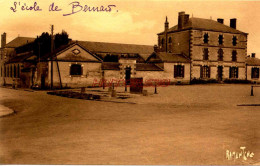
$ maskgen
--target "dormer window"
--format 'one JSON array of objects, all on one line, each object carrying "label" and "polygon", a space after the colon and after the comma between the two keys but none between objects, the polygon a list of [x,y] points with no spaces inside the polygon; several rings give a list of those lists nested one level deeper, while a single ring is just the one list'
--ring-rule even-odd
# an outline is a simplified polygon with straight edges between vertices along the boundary
[{"label": "dormer window", "polygon": [[204,41],[203,39],[205,45],[206,44],[207,44],[209,40],[209,36],[208,33],[205,33],[204,36]]},{"label": "dormer window", "polygon": [[233,36],[232,41],[233,46],[236,46],[237,44],[237,37],[235,36]]},{"label": "dormer window", "polygon": [[219,45],[223,45],[223,35],[219,35],[218,41],[219,43]]}]

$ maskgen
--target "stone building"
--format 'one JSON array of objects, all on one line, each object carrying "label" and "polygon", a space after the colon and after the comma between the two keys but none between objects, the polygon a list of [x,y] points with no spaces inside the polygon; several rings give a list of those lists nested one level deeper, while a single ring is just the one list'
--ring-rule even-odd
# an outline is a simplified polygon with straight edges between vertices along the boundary
[{"label": "stone building", "polygon": [[[142,78],[144,84],[160,83],[164,84],[177,83],[189,83],[190,79],[189,69],[190,67],[190,60],[178,54],[162,53],[156,53],[153,46],[139,45],[96,42],[82,41],[77,41],[54,51],[53,68],[53,87],[75,87],[98,86],[103,86],[104,81],[109,87],[113,83],[117,86],[122,86],[129,81],[130,78]],[[50,87],[51,81],[51,63],[50,54],[43,56],[37,66],[37,85],[42,88],[46,87]]]},{"label": "stone building", "polygon": [[237,19],[230,19],[230,26],[225,25],[223,19],[218,19],[215,21],[210,19],[194,18],[195,17],[190,18],[189,15],[184,12],[179,12],[178,19],[178,24],[170,28],[167,18],[166,18],[164,31],[158,34],[158,45],[160,51],[171,53],[183,54],[190,58],[191,62],[191,79],[202,79],[206,80],[213,79],[220,81],[227,79],[246,79],[246,75],[245,62],[247,54],[247,33],[237,30],[236,27]]},{"label": "stone building", "polygon": [[[17,48],[30,43],[34,41],[35,40],[34,38],[26,37],[21,37],[19,36],[7,43],[6,38],[7,34],[4,32],[1,36],[0,60],[0,66],[1,70],[0,77],[0,85],[9,84],[13,84],[13,82],[17,82],[20,78],[20,76],[23,77],[23,74],[20,72],[27,71],[25,74],[26,75],[25,77],[32,74],[33,73],[29,73],[28,69],[26,69],[30,63],[31,62],[25,60],[30,57],[31,57],[30,52],[22,52],[21,54],[17,54],[16,52],[16,48]],[[25,78],[28,79],[30,78]],[[31,81],[26,81],[29,82]]]},{"label": "stone building", "polygon": [[251,58],[249,55],[246,59],[246,69],[247,73],[246,75],[246,79],[252,82],[253,83],[260,83],[259,71],[260,69],[260,59],[255,57],[255,53],[252,53]]}]

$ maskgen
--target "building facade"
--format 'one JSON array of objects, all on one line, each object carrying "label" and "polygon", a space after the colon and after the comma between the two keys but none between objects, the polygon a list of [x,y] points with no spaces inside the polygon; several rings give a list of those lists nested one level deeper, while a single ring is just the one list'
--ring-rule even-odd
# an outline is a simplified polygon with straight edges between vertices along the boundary
[{"label": "building facade", "polygon": [[191,59],[191,79],[206,79],[204,80],[214,79],[220,81],[227,79],[246,79],[246,67],[245,62],[247,54],[247,34],[236,29],[236,19],[230,19],[230,26],[224,25],[224,19],[219,19],[216,21],[208,19],[196,18],[190,18],[189,15],[184,12],[179,12],[178,19],[178,24],[170,28],[166,17],[164,32],[158,33],[158,42],[159,50],[165,52],[182,53]]}]

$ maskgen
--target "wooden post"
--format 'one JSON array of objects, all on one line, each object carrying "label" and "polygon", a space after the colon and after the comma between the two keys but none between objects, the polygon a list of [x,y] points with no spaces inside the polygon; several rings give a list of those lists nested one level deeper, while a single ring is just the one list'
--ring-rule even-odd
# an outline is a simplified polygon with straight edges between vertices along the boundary
[{"label": "wooden post", "polygon": [[254,96],[253,91],[253,86],[251,86],[251,96]]},{"label": "wooden post", "polygon": [[155,89],[154,94],[157,94],[157,83],[155,83]]},{"label": "wooden post", "polygon": [[53,50],[54,46],[53,48],[54,45],[53,38],[53,34],[54,28],[52,24],[51,27],[51,89],[53,89]]}]

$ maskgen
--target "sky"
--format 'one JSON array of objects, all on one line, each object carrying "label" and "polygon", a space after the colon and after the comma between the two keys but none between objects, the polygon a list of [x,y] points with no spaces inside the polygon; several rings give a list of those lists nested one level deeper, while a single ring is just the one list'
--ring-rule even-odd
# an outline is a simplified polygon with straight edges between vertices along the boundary
[{"label": "sky", "polygon": [[[7,43],[18,36],[29,37],[35,37],[43,32],[50,32],[50,26],[54,24],[54,33],[58,33],[65,30],[73,40],[105,42],[122,43],[135,44],[152,45],[157,44],[157,33],[162,32],[164,28],[165,17],[168,16],[169,26],[171,27],[177,24],[178,12],[184,11],[192,17],[206,18],[216,20],[219,18],[224,18],[224,24],[229,25],[230,18],[237,18],[237,29],[244,32],[249,33],[248,38],[248,55],[254,52],[259,59],[260,57],[260,29],[260,1],[201,1],[192,1],[170,0],[161,1],[159,0],[19,0],[0,0],[0,34],[7,32]],[[110,12],[84,12],[83,10],[85,5],[96,7],[104,6],[108,9],[108,5],[115,5]],[[20,10],[24,3],[28,6],[33,6],[36,2],[41,11]],[[49,7],[53,3],[62,11],[49,11]],[[15,8],[16,12],[12,12]],[[20,6],[18,5],[20,1]]]}]

